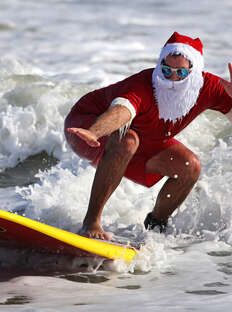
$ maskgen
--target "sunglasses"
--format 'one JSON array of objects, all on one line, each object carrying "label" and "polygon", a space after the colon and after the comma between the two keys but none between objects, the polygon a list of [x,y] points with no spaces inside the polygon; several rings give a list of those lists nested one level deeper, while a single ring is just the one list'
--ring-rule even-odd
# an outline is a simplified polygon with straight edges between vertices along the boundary
[{"label": "sunglasses", "polygon": [[162,72],[165,78],[170,78],[174,72],[175,72],[178,77],[182,79],[186,78],[190,73],[191,71],[191,69],[187,68],[173,68],[167,65],[163,64],[161,66]]}]

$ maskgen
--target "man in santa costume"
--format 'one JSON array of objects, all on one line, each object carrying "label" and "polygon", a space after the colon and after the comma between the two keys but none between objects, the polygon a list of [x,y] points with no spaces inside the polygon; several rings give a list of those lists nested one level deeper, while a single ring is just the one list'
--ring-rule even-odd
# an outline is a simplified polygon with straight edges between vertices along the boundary
[{"label": "man in santa costume", "polygon": [[231,83],[210,73],[203,72],[203,47],[199,38],[195,39],[174,32],[162,49],[156,68],[147,69],[116,83],[89,93],[81,98],[74,106],[65,121],[65,133],[67,140],[74,152],[90,161],[97,168],[93,184],[87,213],[83,221],[82,234],[94,238],[109,239],[109,235],[103,229],[101,225],[101,217],[104,206],[119,184],[123,176],[137,183],[148,187],[152,186],[165,176],[169,177],[159,192],[154,208],[146,217],[144,223],[146,229],[158,228],[160,232],[164,231],[169,217],[183,202],[200,176],[200,162],[197,156],[180,142],[175,139],[176,135],[201,113],[208,109],[215,110],[227,115],[231,120],[232,110],[232,64],[229,64]]}]

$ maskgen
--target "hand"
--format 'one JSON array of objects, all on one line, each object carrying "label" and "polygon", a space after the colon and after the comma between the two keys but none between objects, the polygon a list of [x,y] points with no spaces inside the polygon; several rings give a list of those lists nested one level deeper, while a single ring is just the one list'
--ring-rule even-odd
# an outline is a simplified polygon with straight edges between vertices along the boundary
[{"label": "hand", "polygon": [[85,236],[90,238],[94,238],[104,240],[111,240],[112,238],[112,234],[108,232],[105,232],[102,228],[98,223],[92,223],[94,224],[85,225],[84,223],[79,233],[80,235]]},{"label": "hand", "polygon": [[225,80],[221,78],[221,82],[224,87],[225,90],[230,97],[232,97],[232,63],[229,63],[228,66],[230,74],[230,81]]},{"label": "hand", "polygon": [[98,140],[97,136],[93,133],[90,131],[86,129],[78,128],[68,128],[67,130],[68,132],[76,135],[85,141],[89,146],[94,147],[98,147],[100,146],[100,142]]}]

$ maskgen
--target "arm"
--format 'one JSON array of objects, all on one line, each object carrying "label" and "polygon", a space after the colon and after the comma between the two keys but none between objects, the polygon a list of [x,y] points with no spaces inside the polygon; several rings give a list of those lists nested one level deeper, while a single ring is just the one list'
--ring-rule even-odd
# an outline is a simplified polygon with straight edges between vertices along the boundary
[{"label": "arm", "polygon": [[221,82],[224,87],[225,90],[230,97],[232,97],[232,63],[229,63],[228,65],[230,76],[230,81],[224,80],[226,79],[221,78]]},{"label": "arm", "polygon": [[[228,65],[230,76],[230,81],[225,80],[221,78],[221,82],[224,88],[228,95],[232,98],[232,63],[229,63]],[[232,108],[226,115],[231,122],[232,122]]]},{"label": "arm", "polygon": [[88,144],[93,147],[97,147],[101,145],[98,139],[102,137],[110,134],[129,122],[131,118],[131,114],[128,108],[124,106],[120,105],[115,106],[111,107],[97,119],[95,123],[88,129],[78,128],[68,128],[67,131],[76,135],[83,139]]}]

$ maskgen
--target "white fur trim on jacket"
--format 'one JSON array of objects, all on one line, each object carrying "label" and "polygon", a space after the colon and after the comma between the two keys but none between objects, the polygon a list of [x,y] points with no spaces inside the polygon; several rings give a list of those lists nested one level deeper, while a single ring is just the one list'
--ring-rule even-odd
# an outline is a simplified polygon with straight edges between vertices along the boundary
[{"label": "white fur trim on jacket", "polygon": [[124,125],[120,128],[119,127],[120,138],[122,138],[126,133],[130,126],[132,121],[136,115],[136,111],[134,107],[128,99],[121,97],[117,97],[111,102],[110,106],[113,107],[117,105],[120,105],[125,107],[130,111],[131,117],[129,121]]}]

